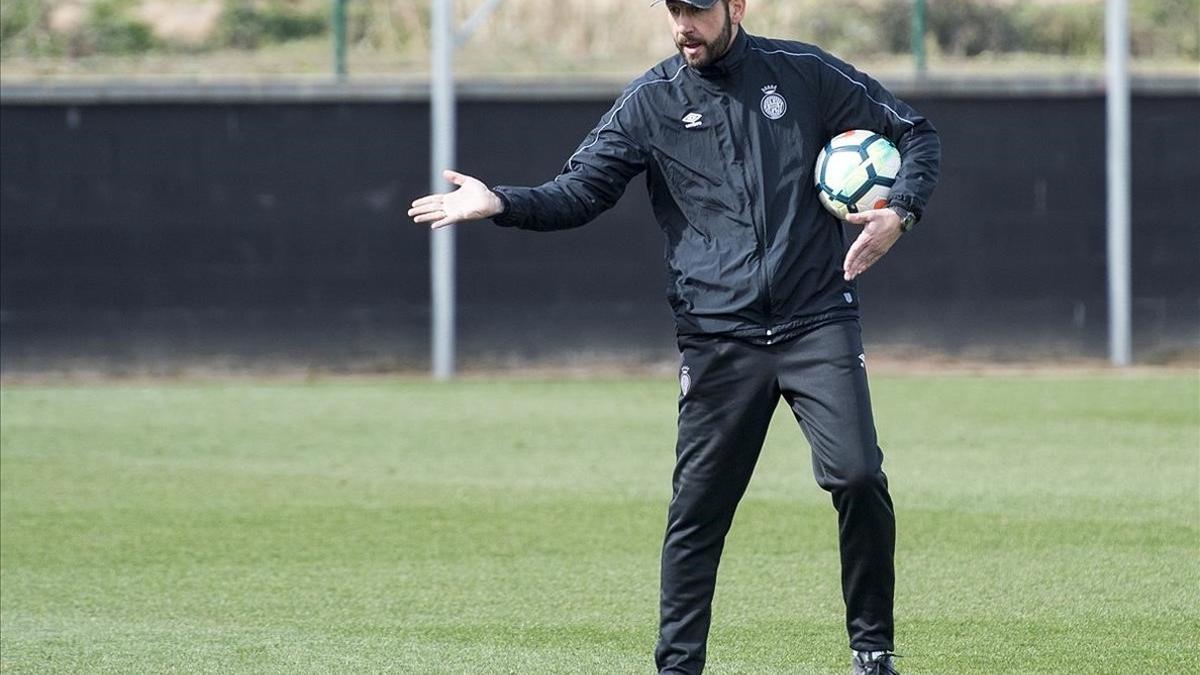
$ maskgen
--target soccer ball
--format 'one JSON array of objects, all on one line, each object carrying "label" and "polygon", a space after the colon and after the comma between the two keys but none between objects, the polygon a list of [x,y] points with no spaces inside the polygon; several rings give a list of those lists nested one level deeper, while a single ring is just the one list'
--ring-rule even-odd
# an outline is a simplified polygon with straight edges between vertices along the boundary
[{"label": "soccer ball", "polygon": [[881,208],[885,206],[901,164],[900,154],[890,140],[878,133],[866,130],[850,130],[833,137],[819,153],[814,172],[814,182],[819,191],[819,199],[825,208],[841,220],[845,220],[848,213]]}]

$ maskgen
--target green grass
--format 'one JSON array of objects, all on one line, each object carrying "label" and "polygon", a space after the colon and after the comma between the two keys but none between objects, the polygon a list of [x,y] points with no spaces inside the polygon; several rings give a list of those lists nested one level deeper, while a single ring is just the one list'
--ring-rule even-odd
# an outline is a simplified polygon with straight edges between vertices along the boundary
[{"label": "green grass", "polygon": [[[673,456],[675,384],[662,378],[565,381],[326,381],[304,384],[212,383],[7,386],[0,393],[2,444],[0,507],[0,669],[7,673],[316,673],[648,673],[656,626],[658,559]],[[1017,377],[897,376],[874,378],[876,411],[898,513],[898,647],[906,673],[1195,672],[1200,663],[1200,396],[1196,376],[1178,375]],[[793,420],[781,409],[728,543],[721,571],[710,650],[710,673],[844,673],[847,661],[837,569],[835,519],[828,498],[813,482],[806,446]]]}]

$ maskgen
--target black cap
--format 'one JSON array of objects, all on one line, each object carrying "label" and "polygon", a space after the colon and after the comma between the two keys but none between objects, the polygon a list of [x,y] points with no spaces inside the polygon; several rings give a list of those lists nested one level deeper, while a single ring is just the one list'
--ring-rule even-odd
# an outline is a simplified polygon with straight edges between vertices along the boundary
[{"label": "black cap", "polygon": [[[685,3],[700,9],[709,9],[720,0],[677,0]],[[651,4],[651,6],[658,4],[665,0],[654,0]]]}]

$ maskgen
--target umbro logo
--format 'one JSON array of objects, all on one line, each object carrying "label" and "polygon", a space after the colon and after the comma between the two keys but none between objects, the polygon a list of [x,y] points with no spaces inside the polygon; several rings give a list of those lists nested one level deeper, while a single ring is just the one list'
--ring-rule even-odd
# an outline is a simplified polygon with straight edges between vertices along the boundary
[{"label": "umbro logo", "polygon": [[690,112],[682,118],[685,128],[695,128],[701,126],[702,122],[701,123],[702,114],[694,112]]}]

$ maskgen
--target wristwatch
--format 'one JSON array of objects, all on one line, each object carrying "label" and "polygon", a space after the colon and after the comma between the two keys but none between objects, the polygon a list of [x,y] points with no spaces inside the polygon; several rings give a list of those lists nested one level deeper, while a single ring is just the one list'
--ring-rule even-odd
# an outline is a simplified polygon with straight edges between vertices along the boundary
[{"label": "wristwatch", "polygon": [[892,210],[900,217],[900,228],[903,233],[909,232],[917,222],[917,216],[907,209],[902,206],[895,204],[887,206]]}]

